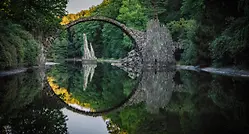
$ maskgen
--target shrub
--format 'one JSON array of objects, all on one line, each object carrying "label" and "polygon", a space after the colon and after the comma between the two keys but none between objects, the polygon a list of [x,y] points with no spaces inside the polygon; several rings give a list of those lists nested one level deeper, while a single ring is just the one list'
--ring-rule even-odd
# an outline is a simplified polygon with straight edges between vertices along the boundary
[{"label": "shrub", "polygon": [[172,35],[173,40],[178,42],[182,44],[184,51],[182,55],[181,62],[183,64],[195,64],[197,61],[197,47],[194,41],[195,39],[197,27],[198,27],[195,20],[186,20],[183,18],[182,18],[178,21],[172,21],[169,23],[167,25]]},{"label": "shrub", "polygon": [[20,25],[14,24],[9,21],[4,21],[0,23],[0,69],[14,68],[20,66],[25,66],[30,65],[28,66],[35,65],[37,62],[38,48],[39,44],[38,43],[29,32],[25,31]]},{"label": "shrub", "polygon": [[210,45],[209,49],[210,49],[213,62],[214,65],[224,65],[237,64],[236,62],[242,61],[238,64],[243,63],[248,64],[244,60],[248,58],[244,56],[248,56],[247,51],[245,51],[249,48],[248,45],[248,39],[249,31],[248,18],[243,17],[245,18],[240,18],[230,25],[227,29],[223,31],[221,35],[216,38]]}]

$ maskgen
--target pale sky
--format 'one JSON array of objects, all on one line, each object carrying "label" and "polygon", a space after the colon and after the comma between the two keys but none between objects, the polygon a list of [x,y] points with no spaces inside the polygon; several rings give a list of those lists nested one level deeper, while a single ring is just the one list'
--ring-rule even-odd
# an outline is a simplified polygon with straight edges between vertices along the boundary
[{"label": "pale sky", "polygon": [[66,115],[68,119],[66,122],[69,134],[108,134],[108,132],[106,124],[104,120],[101,116],[97,117],[93,117],[79,114],[71,111],[65,108],[64,108],[60,111],[62,111],[64,115]]},{"label": "pale sky", "polygon": [[68,2],[67,9],[68,13],[75,13],[79,12],[84,9],[84,10],[86,9],[90,9],[88,8],[94,5],[98,5],[104,0],[69,0]]}]

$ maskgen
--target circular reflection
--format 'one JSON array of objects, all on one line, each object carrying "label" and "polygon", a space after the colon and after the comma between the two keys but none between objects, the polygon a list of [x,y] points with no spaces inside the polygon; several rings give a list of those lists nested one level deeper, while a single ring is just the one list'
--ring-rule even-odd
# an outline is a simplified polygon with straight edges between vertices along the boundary
[{"label": "circular reflection", "polygon": [[138,79],[132,79],[128,76],[126,72],[110,65],[110,64],[77,64],[68,64],[59,65],[55,66],[48,71],[47,79],[53,93],[68,109],[73,111],[79,113],[87,115],[96,116],[104,114],[114,110],[124,105],[135,92],[136,88],[138,84]]}]

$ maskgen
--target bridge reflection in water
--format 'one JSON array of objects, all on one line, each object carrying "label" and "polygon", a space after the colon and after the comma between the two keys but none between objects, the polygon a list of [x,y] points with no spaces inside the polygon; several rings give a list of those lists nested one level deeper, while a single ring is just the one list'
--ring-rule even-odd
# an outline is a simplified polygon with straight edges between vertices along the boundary
[{"label": "bridge reflection in water", "polygon": [[[85,122],[80,119],[87,121],[86,117],[98,125],[107,125],[102,130],[110,132],[153,133],[162,133],[166,132],[171,133],[199,133],[204,132],[211,133],[219,129],[222,133],[230,131],[241,133],[243,129],[249,130],[247,117],[248,109],[248,91],[245,87],[249,87],[248,79],[242,79],[181,71],[180,73],[173,69],[157,70],[144,70],[138,77],[134,79],[129,78],[125,72],[117,68],[107,65],[100,64],[96,67],[82,67],[82,64],[78,65],[74,65],[70,64],[65,66],[61,65],[48,70],[46,79],[44,85],[42,82],[43,73],[30,72],[0,79],[0,82],[3,86],[3,90],[0,90],[1,101],[0,106],[0,132],[10,130],[22,133],[33,132],[66,132],[71,129],[78,130],[82,133],[89,133],[80,129],[85,127],[95,130],[90,122],[76,128],[71,126]],[[90,82],[91,72],[88,76],[86,70],[92,70],[88,68],[96,68]],[[84,77],[88,78],[88,82],[85,91],[83,89],[84,81]],[[44,131],[44,127],[49,128]],[[98,106],[103,104],[103,107]],[[130,85],[128,83],[135,83]]]},{"label": "bridge reflection in water", "polygon": [[[81,114],[95,117],[105,115],[114,111],[119,111],[126,107],[126,106],[130,106],[145,102],[148,111],[152,113],[157,113],[159,109],[165,107],[169,102],[171,98],[173,92],[184,92],[181,85],[175,83],[176,70],[169,68],[161,72],[156,73],[155,70],[147,70],[141,74],[136,78],[137,82],[129,94],[125,99],[119,101],[119,103],[109,108],[98,110],[91,108],[91,104],[81,102],[74,98],[72,96],[65,88],[60,87],[53,82],[54,81],[52,77],[47,77],[46,87],[47,91],[51,96],[55,97],[57,101],[60,105],[64,105],[67,109],[75,112]],[[85,64],[82,66],[83,78],[82,76],[84,82],[83,87],[83,91],[87,90],[87,85],[92,82],[93,77],[95,70],[97,66],[96,64]]]}]

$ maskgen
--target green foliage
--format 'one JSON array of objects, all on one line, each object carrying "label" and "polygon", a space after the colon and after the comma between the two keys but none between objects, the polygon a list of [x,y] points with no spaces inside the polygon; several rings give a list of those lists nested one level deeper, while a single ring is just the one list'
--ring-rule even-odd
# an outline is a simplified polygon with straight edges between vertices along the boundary
[{"label": "green foliage", "polygon": [[192,39],[195,34],[197,26],[196,28],[196,24],[197,25],[195,20],[185,20],[184,18],[180,18],[180,20],[178,21],[172,21],[169,23],[167,23],[167,27],[168,27],[172,35],[172,38],[176,41],[178,41],[182,39],[183,38],[187,38]]},{"label": "green foliage", "polygon": [[62,61],[66,58],[68,57],[68,51],[67,51],[69,43],[67,39],[65,38],[68,36],[67,32],[63,31],[58,38],[55,39],[49,52],[49,56],[51,56],[48,58],[52,58],[56,61]]},{"label": "green foliage", "polygon": [[198,49],[197,49],[195,44],[189,40],[186,40],[181,43],[184,43],[185,47],[184,45],[184,51],[182,55],[181,63],[188,65],[193,65],[197,63],[197,57],[198,59],[197,54]]},{"label": "green foliage", "polygon": [[173,40],[174,40],[181,43],[183,46],[184,52],[182,55],[182,57],[181,62],[184,64],[195,64],[197,60],[197,47],[194,41],[195,40],[197,25],[195,20],[186,20],[183,18],[182,18],[178,21],[172,21],[169,23],[167,25],[172,35]]},{"label": "green foliage", "polygon": [[24,65],[27,66],[31,66],[37,64],[37,58],[39,51],[38,49],[40,44],[37,42],[31,34],[23,29],[20,25],[14,24],[9,21],[4,21],[0,23],[0,51],[0,69],[5,69],[11,67],[15,67]]},{"label": "green foliage", "polygon": [[108,64],[100,64],[95,70],[95,72],[91,82],[88,81],[86,89],[82,89],[85,85],[84,73],[86,73],[87,69],[83,67],[81,67],[81,63],[77,63],[75,64],[65,64],[59,65],[55,67],[49,72],[49,76],[55,78],[55,82],[60,86],[70,90],[70,92],[74,98],[78,100],[82,103],[89,103],[91,107],[97,111],[100,110],[104,110],[112,107],[117,105],[126,99],[128,95],[130,95],[135,86],[137,81],[130,79],[124,71],[118,70],[114,67]]},{"label": "green foliage", "polygon": [[[112,58],[119,59],[125,57],[128,52],[132,49],[133,45],[133,43],[131,39],[126,34],[125,35],[121,29],[111,24],[100,22],[84,22],[86,23],[79,24],[72,28],[71,29],[69,33],[65,36],[61,36],[59,40],[65,40],[64,43],[58,42],[59,38],[55,40],[54,45],[51,50],[51,55],[57,55],[59,56],[53,58],[56,58],[62,57],[63,58],[79,58],[83,56],[82,50],[83,44],[84,46],[83,33],[87,34],[87,39],[89,44],[91,43],[95,52],[96,57],[101,58]],[[66,49],[66,45],[68,46]],[[67,42],[68,44],[65,43]]]},{"label": "green foliage", "polygon": [[96,7],[96,10],[91,14],[96,15],[109,17],[115,19],[116,19],[116,18],[119,14],[119,10],[122,5],[122,1],[124,0],[103,0],[103,1],[100,5]]},{"label": "green foliage", "polygon": [[[125,57],[129,50],[130,50],[129,46],[127,47],[126,47],[128,43],[127,44],[123,44],[123,40],[124,36],[123,36],[124,34],[121,29],[117,28],[117,27],[110,24],[106,24],[103,26],[102,33],[102,37],[103,41],[102,42],[104,46],[103,52],[103,56],[101,57],[108,58],[113,58],[117,59],[123,57]],[[129,37],[128,40],[130,40]],[[125,41],[124,43],[126,43]]]},{"label": "green foliage", "polygon": [[249,49],[246,44],[248,44],[248,26],[248,17],[249,5],[247,0],[226,1],[226,0],[215,1],[193,0],[146,0],[141,2],[146,9],[146,14],[149,18],[153,18],[158,17],[161,23],[166,23],[172,34],[174,41],[177,41],[183,45],[184,51],[181,58],[181,63],[186,64],[190,64],[194,65],[198,64],[206,66],[210,65],[211,63],[215,64],[219,64],[223,66],[230,65],[239,65],[244,64],[248,66],[248,61],[245,60],[249,55],[248,53]]},{"label": "green foliage", "polygon": [[[16,113],[17,114],[16,110],[24,108],[28,105],[32,103],[38,95],[42,89],[41,85],[42,86],[40,82],[42,82],[41,77],[37,74],[39,74],[38,71],[34,71],[36,72],[21,74],[15,75],[8,78],[5,78],[5,83],[3,78],[0,79],[0,83],[3,83],[4,81],[4,85],[2,85],[2,90],[0,91],[1,102],[5,102],[0,104],[0,113],[5,115],[12,114],[14,117]],[[5,95],[3,96],[1,96],[1,95]]]},{"label": "green foliage", "polygon": [[248,18],[242,18],[238,19],[233,23],[219,36],[211,43],[210,48],[211,53],[212,51],[212,56],[214,65],[220,66],[230,64],[238,64],[236,65],[248,64],[247,60],[245,60],[245,57],[247,57],[248,45],[249,40],[248,37],[249,31]]},{"label": "green foliage", "polygon": [[175,20],[179,20],[182,15],[181,14],[180,9],[182,4],[182,0],[140,0],[140,1],[144,8],[145,6],[145,10],[144,12],[146,16],[148,16],[149,19],[159,19],[160,21],[161,22],[165,24]]},{"label": "green foliage", "polygon": [[8,3],[0,10],[1,16],[1,17],[5,19],[9,19],[23,26],[33,33],[34,31],[36,36],[40,35],[45,37],[44,38],[52,34],[53,33],[55,33],[60,26],[59,24],[63,15],[65,15],[65,10],[67,2],[67,0],[59,0],[61,1],[55,0],[38,0],[34,1],[24,0],[20,1],[12,0],[3,0],[3,3]]},{"label": "green foliage", "polygon": [[37,64],[38,58],[38,52],[41,52],[42,45],[48,45],[48,37],[54,36],[58,30],[61,26],[60,24],[62,16],[65,15],[67,0],[34,0],[36,1],[24,0],[19,1],[13,0],[1,0],[0,5],[0,19],[8,21],[1,21],[0,24],[1,31],[0,42],[0,48],[1,52],[0,57],[0,69],[5,69],[5,68],[21,66],[25,65],[31,66]]},{"label": "green foliage", "polygon": [[[128,52],[133,48],[133,43],[131,39],[127,35],[122,32],[122,30],[115,26],[107,23],[99,22],[84,22],[86,23],[79,24],[73,27],[68,35],[65,39],[69,40],[69,45],[67,50],[68,52],[68,58],[78,58],[82,56],[81,49],[83,42],[82,33],[86,33],[89,43],[91,42],[97,58],[112,58],[119,59],[125,57]],[[88,10],[84,10],[79,13],[75,14],[70,14],[64,18],[62,23],[65,24],[73,20],[81,17],[92,16],[104,16],[115,19],[122,22],[131,27],[141,30],[145,29],[147,21],[147,16],[143,13],[145,9],[138,0],[134,1],[122,0],[105,0],[99,5],[93,7]],[[58,49],[51,53],[58,51],[64,51]],[[54,49],[57,49],[55,46]]]},{"label": "green foliage", "polygon": [[96,57],[102,57],[102,52],[104,45],[103,47],[102,38],[102,33],[103,23],[101,22],[87,22],[80,24],[76,26],[75,27],[72,31],[72,38],[73,38],[72,42],[71,42],[74,47],[75,48],[70,47],[73,49],[69,49],[69,53],[72,52],[76,52],[74,53],[76,56],[72,55],[69,56],[72,57],[76,57],[78,56],[77,55],[82,56],[83,53],[80,50],[80,48],[84,45],[83,34],[84,32],[87,36],[87,39],[89,44],[92,43],[93,48],[95,52]]},{"label": "green foliage", "polygon": [[121,8],[119,10],[120,13],[118,17],[117,18],[119,21],[124,22],[127,26],[132,27],[136,29],[141,30],[145,29],[147,22],[148,19],[147,16],[143,13],[145,9],[146,8],[142,7],[142,6],[138,0],[132,0],[134,1],[127,0],[123,0]]},{"label": "green foliage", "polygon": [[[184,51],[181,57],[181,63],[184,64],[209,66],[210,64],[223,66],[230,65],[249,65],[249,62],[245,60],[249,55],[248,53],[249,49],[246,44],[248,44],[248,17],[249,5],[247,0],[226,1],[226,0],[215,1],[193,0],[116,0],[104,0],[100,5],[93,7],[86,11],[82,11],[74,16],[70,14],[71,18],[79,18],[79,13],[83,16],[92,16],[96,15],[105,16],[118,20],[130,27],[140,30],[145,30],[148,19],[158,19],[163,23],[167,25],[172,35],[174,41],[180,42]],[[120,30],[116,29],[108,24],[100,24],[93,23],[91,24],[81,24],[72,31],[74,40],[72,40],[74,45],[70,46],[69,55],[72,57],[80,57],[79,48],[81,41],[80,31],[83,31],[87,33],[89,39],[93,44],[97,57],[108,58],[121,58],[132,48],[132,44],[126,35],[122,35]],[[8,2],[5,6],[9,6]]]},{"label": "green foliage", "polygon": [[[39,71],[35,71],[33,72],[25,73],[11,76],[2,78],[0,78],[0,84],[4,83],[1,88],[0,93],[0,124],[1,128],[4,126],[8,126],[11,128],[11,132],[16,133],[25,133],[29,134],[34,133],[45,133],[66,134],[67,132],[66,121],[66,117],[60,109],[55,109],[49,105],[55,103],[50,101],[46,102],[46,96],[43,94],[46,93],[43,89],[42,78]],[[48,98],[52,97],[47,97]]]},{"label": "green foliage", "polygon": [[183,0],[181,10],[182,14],[187,15],[188,15],[192,18],[197,18],[197,20],[199,16],[200,18],[202,14],[204,9],[205,9],[205,7],[204,0]]},{"label": "green foliage", "polygon": [[[91,7],[89,10],[84,10],[76,14],[69,14],[63,18],[62,24],[66,24],[81,17],[96,16],[104,16],[116,19],[130,27],[140,30],[145,30],[148,19],[159,19],[162,23],[167,24],[172,34],[174,40],[182,43],[184,51],[182,55],[182,63],[187,64],[203,64],[207,66],[213,64],[222,66],[231,65],[249,65],[249,62],[244,59],[249,58],[249,47],[245,44],[248,44],[248,30],[249,32],[248,18],[249,4],[247,0],[239,0],[231,1],[223,0],[215,1],[193,0],[104,0],[100,5]],[[95,23],[87,23],[76,25],[68,35],[72,39],[68,41],[68,37],[64,36],[56,40],[54,50],[48,55],[61,59],[67,57],[71,58],[83,56],[81,51],[82,44],[82,32],[87,33],[88,39],[92,44],[98,58],[121,58],[125,56],[127,52],[131,50],[132,46],[131,40],[124,34],[120,30],[115,27],[108,24],[93,22]],[[0,3],[0,20],[9,20],[23,26],[27,30],[32,33],[34,37],[43,43],[46,42],[47,37],[53,36],[60,27],[59,23],[63,15],[65,15],[65,11],[67,0],[46,0],[44,1],[38,0],[31,2],[28,0],[17,1],[13,0],[2,0]],[[6,63],[3,68],[10,67],[14,67],[23,62],[28,65],[35,65],[36,47],[37,43],[33,41],[23,41],[24,37],[16,37],[17,33],[13,28],[8,36],[12,40],[5,40],[5,36],[1,36],[0,49],[2,51],[0,63]],[[25,49],[16,44],[25,44]],[[70,44],[67,48],[65,44]],[[25,32],[21,35],[27,35]],[[33,53],[24,53],[28,51]],[[35,44],[34,47],[30,44]]]},{"label": "green foliage", "polygon": [[147,15],[151,18],[157,19],[155,18],[153,18],[164,12],[166,12],[167,8],[164,8],[167,6],[168,2],[168,0],[141,0],[139,1],[145,8],[146,6],[146,11],[145,11]]},{"label": "green foliage", "polygon": [[228,62],[229,64],[229,61],[225,59],[231,59],[231,55],[229,54],[231,54],[229,50],[229,46],[228,48],[227,46],[231,40],[231,38],[227,36],[220,36],[220,37],[215,39],[212,43],[210,47],[210,48],[212,52],[212,57],[214,60],[214,65],[217,66],[221,66],[223,65],[222,62],[224,63]]},{"label": "green foliage", "polygon": [[128,106],[121,110],[122,111],[113,112],[108,114],[107,117],[111,119],[111,121],[119,126],[121,130],[128,132],[130,134],[135,134],[137,129],[141,123],[143,123],[147,117],[150,117],[150,115],[146,110],[144,102],[139,104],[135,104],[131,106]]},{"label": "green foliage", "polygon": [[[177,6],[173,8],[166,6],[166,10],[169,13],[163,13],[159,16],[159,20],[162,20],[162,22],[166,22],[172,34],[174,40],[182,43],[184,51],[182,55],[181,60],[183,64],[202,64],[206,66],[211,64],[216,65],[222,66],[231,65],[249,65],[246,60],[249,55],[247,54],[249,49],[246,44],[248,44],[248,22],[248,12],[249,7],[248,5],[248,1],[244,0],[230,1],[220,0],[222,1],[217,1],[191,0],[174,1],[170,0],[164,0],[168,3],[177,3],[174,5],[179,5],[180,2],[181,7]],[[182,18],[177,18],[180,16]]]}]

